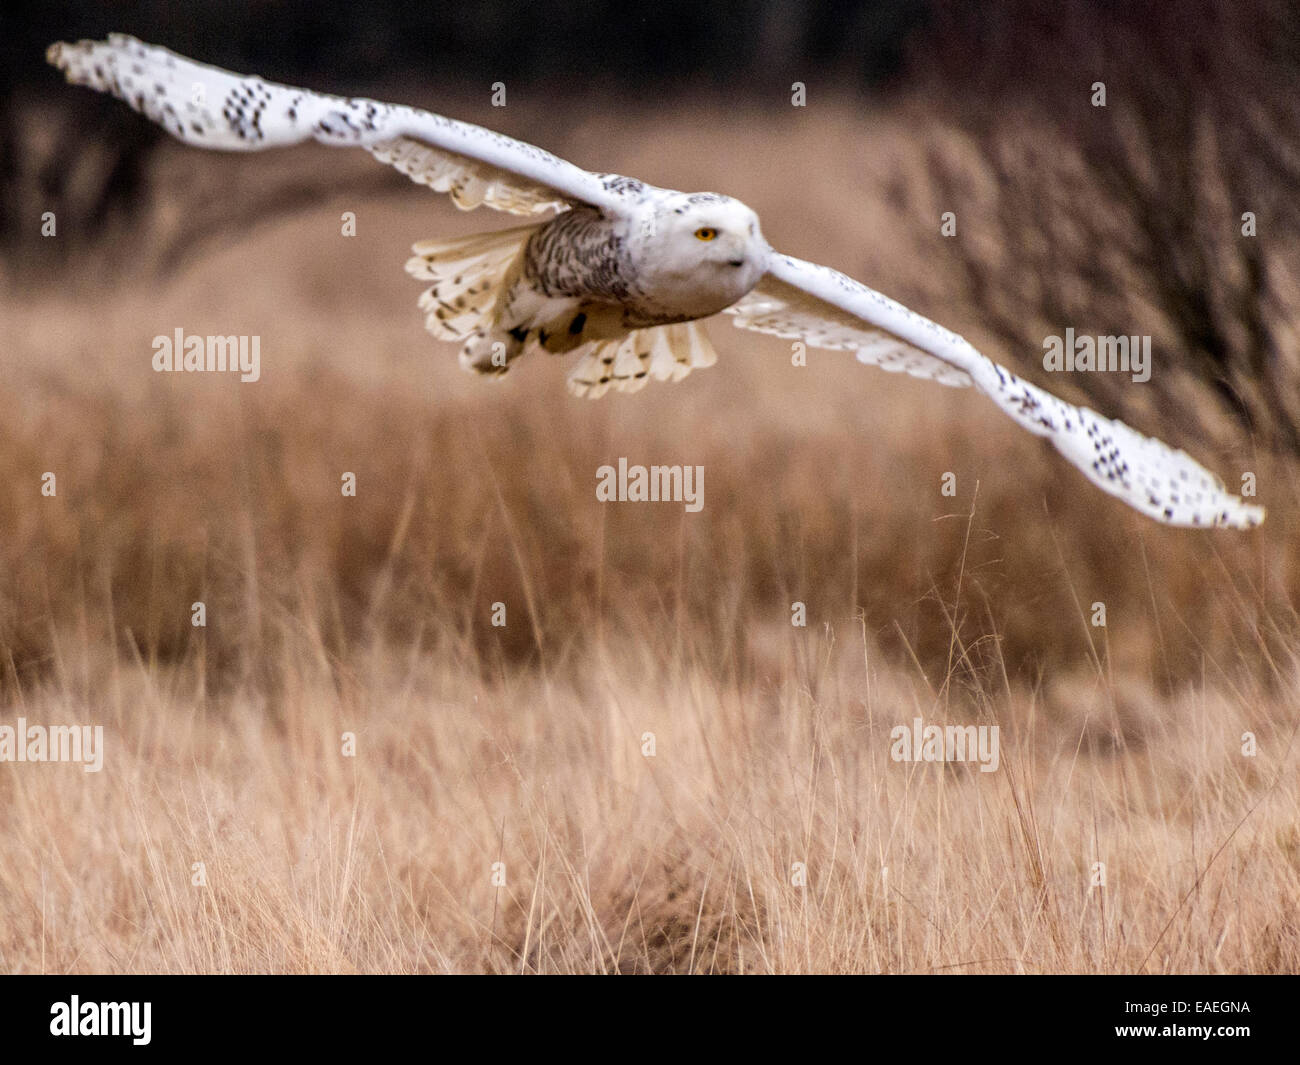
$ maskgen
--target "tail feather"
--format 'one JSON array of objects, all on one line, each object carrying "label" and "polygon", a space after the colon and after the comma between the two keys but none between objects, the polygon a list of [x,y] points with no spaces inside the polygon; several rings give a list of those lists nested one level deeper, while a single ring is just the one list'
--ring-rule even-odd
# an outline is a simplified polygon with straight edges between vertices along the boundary
[{"label": "tail feather", "polygon": [[595,341],[578,349],[580,358],[568,377],[568,388],[574,395],[595,399],[612,389],[629,393],[639,391],[650,379],[680,381],[694,368],[710,366],[716,362],[716,353],[697,321],[633,331],[622,339]]}]

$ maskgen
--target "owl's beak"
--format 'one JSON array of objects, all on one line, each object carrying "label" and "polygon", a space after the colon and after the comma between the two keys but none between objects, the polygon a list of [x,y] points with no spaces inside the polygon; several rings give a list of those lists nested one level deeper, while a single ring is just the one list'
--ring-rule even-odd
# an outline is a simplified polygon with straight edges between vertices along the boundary
[{"label": "owl's beak", "polygon": [[743,239],[734,234],[727,234],[727,242],[730,246],[727,250],[727,257],[724,261],[729,265],[737,268],[745,265],[746,260],[747,242]]}]

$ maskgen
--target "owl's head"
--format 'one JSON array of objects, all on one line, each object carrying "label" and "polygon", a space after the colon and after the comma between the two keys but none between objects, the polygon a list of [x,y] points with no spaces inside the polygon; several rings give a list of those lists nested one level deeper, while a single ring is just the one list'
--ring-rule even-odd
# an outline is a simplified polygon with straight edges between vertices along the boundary
[{"label": "owl's head", "polygon": [[676,193],[657,203],[642,221],[641,244],[644,254],[643,263],[663,283],[672,279],[697,286],[701,300],[727,307],[756,284],[766,269],[769,250],[761,232],[756,213],[740,201],[715,193]]}]

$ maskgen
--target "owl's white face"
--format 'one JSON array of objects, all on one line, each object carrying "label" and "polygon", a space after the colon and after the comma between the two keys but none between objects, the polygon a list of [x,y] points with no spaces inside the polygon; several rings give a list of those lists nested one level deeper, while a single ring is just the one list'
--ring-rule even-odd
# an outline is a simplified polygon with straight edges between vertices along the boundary
[{"label": "owl's white face", "polygon": [[709,316],[731,305],[752,289],[766,271],[769,247],[763,238],[756,213],[738,200],[716,194],[676,194],[656,205],[654,213],[642,227],[640,264],[657,302],[691,318]]}]

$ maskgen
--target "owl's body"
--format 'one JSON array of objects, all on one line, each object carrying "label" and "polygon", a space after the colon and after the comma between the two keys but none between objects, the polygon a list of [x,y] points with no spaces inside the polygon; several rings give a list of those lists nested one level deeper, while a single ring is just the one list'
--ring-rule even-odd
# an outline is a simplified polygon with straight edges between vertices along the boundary
[{"label": "owl's body", "polygon": [[643,327],[699,319],[722,312],[752,290],[766,270],[766,250],[755,213],[737,200],[714,193],[683,194],[639,184],[639,195],[623,215],[612,218],[595,208],[577,207],[541,226],[528,243],[526,274],[548,295],[568,295],[622,306],[628,327]]},{"label": "owl's body", "polygon": [[417,242],[407,272],[432,283],[419,300],[431,334],[461,344],[460,364],[473,372],[499,375],[528,350],[578,354],[568,385],[575,394],[596,397],[612,389],[634,392],[652,379],[675,380],[717,359],[698,321],[724,311],[740,326],[831,350],[851,350],[860,362],[958,387],[973,385],[1028,431],[1047,438],[1095,484],[1156,520],[1175,525],[1249,527],[1263,520],[1263,508],[1244,503],[1186,454],[1086,409],[1065,403],[989,360],[959,336],[834,270],[777,253],[764,241],[755,212],[737,200],[714,193],[680,193],[618,175],[587,172],[532,145],[413,107],[327,95],[231,74],[120,34],[105,41],[52,45],[46,57],[73,82],[114,94],[188,144],[209,148],[254,150],[315,140],[328,145],[362,147],[422,185],[447,193],[461,209],[487,206],[526,217],[556,212],[550,219],[457,240]]},{"label": "owl's body", "polygon": [[[711,365],[715,356],[702,331],[685,325],[727,309],[754,288],[767,266],[767,250],[753,212],[738,201],[714,194],[684,195],[641,185],[626,216],[614,217],[581,205],[538,225],[452,242],[421,242],[406,269],[416,277],[435,282],[421,299],[430,331],[443,339],[462,340],[461,361],[466,368],[484,373],[504,373],[515,359],[534,347],[555,354],[584,353],[569,381],[574,392],[600,394],[610,387],[633,391],[651,378],[680,377],[696,366]],[[708,252],[677,253],[687,239],[710,245]]]}]

